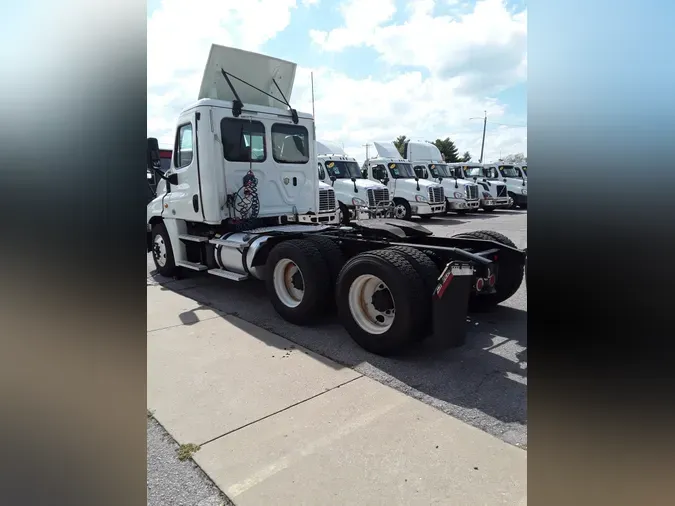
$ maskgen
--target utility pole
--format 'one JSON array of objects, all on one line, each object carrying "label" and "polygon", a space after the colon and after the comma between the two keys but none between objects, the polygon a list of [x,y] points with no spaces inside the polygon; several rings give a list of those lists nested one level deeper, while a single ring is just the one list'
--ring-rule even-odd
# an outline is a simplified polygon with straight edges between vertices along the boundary
[{"label": "utility pole", "polygon": [[312,109],[313,113],[312,115],[315,120],[314,98],[314,91],[313,76],[313,72],[311,72],[311,84],[312,102]]},{"label": "utility pole", "polygon": [[365,144],[361,146],[364,146],[366,149],[366,160],[370,159],[369,158],[369,147],[372,145],[368,143]]},{"label": "utility pole", "polygon": [[483,164],[483,160],[484,148],[486,131],[487,115],[486,111],[484,111],[484,123],[482,141],[480,158],[479,163]]}]

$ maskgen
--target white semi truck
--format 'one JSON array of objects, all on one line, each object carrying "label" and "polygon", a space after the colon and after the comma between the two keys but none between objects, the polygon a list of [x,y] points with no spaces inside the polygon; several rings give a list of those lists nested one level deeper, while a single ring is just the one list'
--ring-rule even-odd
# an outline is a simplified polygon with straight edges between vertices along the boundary
[{"label": "white semi truck", "polygon": [[462,214],[476,210],[480,207],[479,188],[477,184],[457,176],[453,171],[448,171],[448,166],[443,160],[440,150],[433,144],[429,142],[418,142],[407,140],[404,145],[404,154],[406,159],[410,161],[417,176],[424,179],[435,179],[443,186],[446,200],[446,210]]},{"label": "white semi truck", "polygon": [[394,216],[399,219],[410,220],[414,215],[426,219],[436,216],[443,216],[446,212],[446,204],[443,186],[437,183],[421,179],[415,174],[410,163],[400,155],[393,142],[373,142],[377,152],[377,157],[366,159],[362,167],[363,177],[386,185],[389,190],[394,206]]},{"label": "white semi truck", "polygon": [[358,163],[353,157],[349,157],[340,146],[334,143],[316,140],[319,179],[323,183],[330,184],[334,190],[339,204],[340,216],[342,224],[349,224],[350,220],[377,217],[383,217],[392,211],[392,204],[387,187],[382,183],[363,178]]},{"label": "white semi truck", "polygon": [[[250,278],[263,280],[273,308],[287,321],[300,325],[318,320],[328,309],[336,306],[341,323],[354,340],[366,350],[383,355],[398,352],[426,337],[430,345],[461,346],[465,335],[467,310],[491,308],[512,296],[523,282],[526,254],[503,235],[489,231],[464,233],[454,237],[437,237],[419,224],[391,219],[362,220],[347,226],[316,224],[318,180],[313,116],[294,110],[290,104],[296,64],[278,59],[215,45],[210,50],[197,103],[188,106],[180,113],[175,126],[176,149],[169,169],[162,174],[156,197],[147,207],[148,247],[159,275],[176,276],[183,269],[199,271],[240,283]],[[148,159],[153,167],[160,157],[156,138],[148,140]],[[430,185],[420,184],[420,195],[426,196]],[[253,145],[263,147],[254,156]]]},{"label": "white semi truck", "polygon": [[485,164],[487,176],[494,176],[496,173],[506,185],[508,194],[512,198],[513,206],[523,209],[527,209],[527,199],[528,191],[525,174],[520,167],[516,165],[500,161],[493,163]]},{"label": "white semi truck", "polygon": [[450,168],[457,174],[469,180],[472,180],[479,185],[480,197],[480,207],[486,212],[492,212],[496,209],[501,208],[508,208],[512,206],[512,200],[508,195],[506,185],[494,177],[488,177],[489,175],[483,164],[474,162],[461,162],[449,164]]}]

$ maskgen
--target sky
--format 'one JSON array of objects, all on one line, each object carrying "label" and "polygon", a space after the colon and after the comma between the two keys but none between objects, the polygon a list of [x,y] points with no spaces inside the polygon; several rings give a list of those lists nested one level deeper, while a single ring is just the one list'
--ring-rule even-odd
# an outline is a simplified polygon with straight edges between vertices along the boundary
[{"label": "sky", "polygon": [[310,73],[314,75],[315,111],[317,138],[342,143],[347,153],[362,162],[365,158],[367,142],[393,140],[401,134],[418,141],[450,137],[461,152],[469,151],[475,161],[480,155],[484,111],[488,116],[484,160],[489,161],[514,153],[527,153],[527,9],[524,1],[496,0],[245,0],[148,0],[148,135],[159,138],[161,145],[171,145],[177,114],[197,99],[203,69],[212,43],[258,52],[298,63],[290,104],[299,111],[312,113]]}]

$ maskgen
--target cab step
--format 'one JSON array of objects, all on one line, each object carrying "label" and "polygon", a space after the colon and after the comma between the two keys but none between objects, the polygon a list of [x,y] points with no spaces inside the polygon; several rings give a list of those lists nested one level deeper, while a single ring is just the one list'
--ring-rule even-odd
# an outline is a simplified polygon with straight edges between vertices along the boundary
[{"label": "cab step", "polygon": [[206,242],[210,239],[208,237],[192,235],[188,234],[179,234],[179,239],[183,241],[198,242]]},{"label": "cab step", "polygon": [[176,262],[176,265],[182,267],[192,270],[199,271],[204,271],[208,269],[206,265],[198,263],[186,261],[185,260],[181,260]]},{"label": "cab step", "polygon": [[243,281],[249,278],[249,276],[245,274],[242,274],[222,269],[218,268],[214,269],[209,269],[207,273],[235,281]]}]

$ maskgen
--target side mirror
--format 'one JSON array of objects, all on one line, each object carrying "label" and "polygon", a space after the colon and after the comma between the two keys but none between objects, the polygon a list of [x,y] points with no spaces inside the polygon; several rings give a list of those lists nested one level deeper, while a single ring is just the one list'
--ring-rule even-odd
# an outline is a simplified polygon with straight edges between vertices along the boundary
[{"label": "side mirror", "polygon": [[156,138],[147,138],[147,168],[151,169],[157,166],[161,162],[158,141]]},{"label": "side mirror", "polygon": [[178,185],[178,174],[174,173],[173,173],[168,176],[167,177],[167,181],[172,185]]},{"label": "side mirror", "polygon": [[507,179],[505,177],[503,181],[505,183],[507,183]]}]

